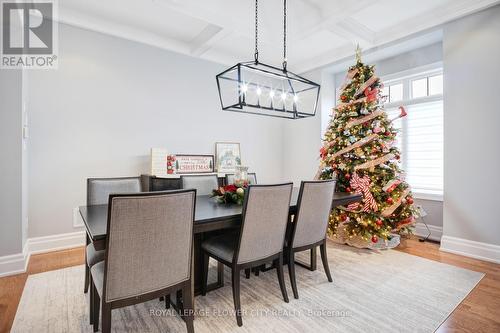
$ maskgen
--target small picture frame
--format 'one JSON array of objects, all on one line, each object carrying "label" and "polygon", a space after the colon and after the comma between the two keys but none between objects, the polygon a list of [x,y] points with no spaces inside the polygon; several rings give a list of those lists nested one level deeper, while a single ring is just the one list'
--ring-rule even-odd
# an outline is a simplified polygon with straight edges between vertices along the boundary
[{"label": "small picture frame", "polygon": [[176,174],[186,174],[209,173],[214,173],[214,155],[198,155],[176,154],[175,159],[174,165]]},{"label": "small picture frame", "polygon": [[241,165],[241,157],[240,144],[233,142],[216,142],[216,164],[217,172],[222,173],[233,173],[236,171],[236,167]]}]

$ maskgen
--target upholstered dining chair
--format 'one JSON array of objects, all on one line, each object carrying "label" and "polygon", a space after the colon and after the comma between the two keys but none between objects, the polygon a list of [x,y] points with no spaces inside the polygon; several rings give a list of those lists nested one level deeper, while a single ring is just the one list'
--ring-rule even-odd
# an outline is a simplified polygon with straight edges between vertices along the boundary
[{"label": "upholstered dining chair", "polygon": [[231,268],[232,272],[232,286],[235,311],[238,326],[242,326],[240,295],[240,271],[248,268],[257,267],[270,261],[276,266],[279,284],[284,301],[289,302],[283,276],[283,247],[287,223],[289,215],[289,208],[293,183],[272,185],[250,185],[244,200],[241,226],[239,234],[230,233],[210,238],[202,243],[203,259],[202,284],[202,295],[206,295],[207,287],[208,266],[209,258],[211,257]]},{"label": "upholstered dining chair", "polygon": [[189,175],[181,176],[181,183],[183,189],[196,189],[199,196],[204,195],[210,195],[215,188],[216,190],[219,186],[218,182],[218,178],[216,174],[209,174],[207,175]]},{"label": "upholstered dining chair", "polygon": [[297,212],[293,220],[290,241],[285,248],[289,272],[294,298],[298,299],[298,293],[295,274],[295,263],[294,259],[295,253],[311,249],[320,246],[321,255],[323,266],[329,282],[333,281],[329,270],[326,247],[326,236],[329,218],[331,212],[332,204],[336,181],[334,180],[327,181],[302,181],[301,184],[297,204]]},{"label": "upholstered dining chair", "polygon": [[[119,178],[91,178],[87,179],[87,205],[103,205],[108,204],[109,195],[113,193],[130,193],[141,192],[141,184],[140,177],[123,177]],[[95,264],[104,259],[104,251],[99,251],[95,250],[94,245],[91,243],[86,246],[85,256],[86,262],[84,288],[84,293],[87,293],[89,287],[90,275],[90,268]]]},{"label": "upholstered dining chair", "polygon": [[[258,184],[257,181],[256,173],[248,173],[248,182],[250,185],[254,185]],[[235,180],[235,174],[226,174],[225,179],[226,177],[226,184],[233,184]]]},{"label": "upholstered dining chair", "polygon": [[146,192],[135,194],[111,194],[109,201],[105,260],[94,265],[91,269],[91,285],[93,296],[90,313],[93,318],[94,332],[99,328],[99,311],[101,307],[102,332],[107,333],[111,331],[112,310],[148,301],[182,289],[184,316],[188,332],[194,332],[193,323],[192,255],[193,241],[193,227],[195,212],[196,189],[158,192]]}]

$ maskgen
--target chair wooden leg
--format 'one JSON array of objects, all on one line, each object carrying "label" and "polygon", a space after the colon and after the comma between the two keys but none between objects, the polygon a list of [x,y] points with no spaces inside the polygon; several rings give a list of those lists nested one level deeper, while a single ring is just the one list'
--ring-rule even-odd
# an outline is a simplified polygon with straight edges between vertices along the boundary
[{"label": "chair wooden leg", "polygon": [[278,260],[275,261],[277,272],[280,288],[285,302],[288,303],[289,301],[288,297],[284,280],[283,265],[283,257],[282,253],[281,253]]},{"label": "chair wooden leg", "polygon": [[[86,263],[85,265],[85,271],[84,288],[84,293],[87,293],[89,289],[90,281],[90,270],[88,265]],[[86,258],[85,259],[86,261]]]},{"label": "chair wooden leg", "polygon": [[298,293],[296,281],[295,272],[295,264],[294,253],[292,249],[289,250],[288,261],[288,267],[290,279],[294,297],[296,299],[298,299]]},{"label": "chair wooden leg", "polygon": [[202,270],[202,288],[201,292],[203,296],[205,296],[207,291],[208,275],[209,261],[209,257],[207,253],[205,252],[203,252],[202,259],[203,260],[202,265],[203,265]]},{"label": "chair wooden leg", "polygon": [[92,278],[89,283],[90,284],[89,303],[89,322],[92,326],[94,319],[94,299],[93,301],[94,295],[94,286]]},{"label": "chair wooden leg", "polygon": [[93,284],[93,287],[91,291],[92,294],[93,292],[93,331],[96,332],[99,330],[99,323],[100,309],[100,305],[101,301],[96,288]]},{"label": "chair wooden leg", "polygon": [[193,297],[194,297],[192,289],[191,281],[189,281],[189,282],[182,290],[183,295],[184,311],[184,319],[186,324],[187,330],[188,333],[194,333],[194,326],[193,322],[194,318],[194,301]]},{"label": "chair wooden leg", "polygon": [[166,309],[169,309],[171,304],[171,301],[170,294],[169,294],[164,297],[165,305]]},{"label": "chair wooden leg", "polygon": [[111,331],[111,326],[112,312],[111,305],[103,301],[102,304],[102,333],[110,333]]},{"label": "chair wooden leg", "polygon": [[321,257],[324,269],[327,276],[329,282],[333,282],[329,268],[327,256],[326,242],[324,242],[324,243],[320,245],[320,249]]},{"label": "chair wooden leg", "polygon": [[245,273],[246,279],[249,279],[250,278],[251,270],[252,269],[249,268],[245,269]]},{"label": "chair wooden leg", "polygon": [[234,305],[237,323],[240,328],[242,325],[241,311],[240,296],[240,271],[234,267],[232,269],[232,283],[233,295]]}]

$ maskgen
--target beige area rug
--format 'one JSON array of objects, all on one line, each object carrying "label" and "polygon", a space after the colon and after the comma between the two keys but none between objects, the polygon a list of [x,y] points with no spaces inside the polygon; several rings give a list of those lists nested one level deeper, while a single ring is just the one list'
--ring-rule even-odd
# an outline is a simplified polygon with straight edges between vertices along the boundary
[{"label": "beige area rug", "polygon": [[[290,300],[288,304],[283,302],[274,270],[263,273],[258,277],[252,276],[249,280],[242,278],[241,300],[243,312],[243,327],[239,328],[232,312],[233,304],[229,273],[226,269],[226,286],[195,299],[196,312],[195,323],[195,332],[429,332],[435,331],[439,326],[476,285],[484,274],[432,261],[396,251],[375,252],[338,245],[331,245],[328,250],[329,260],[334,282],[328,283],[322,268],[312,272],[297,266],[299,300],[293,298],[288,275],[285,275]],[[14,321],[12,332],[93,332],[88,322],[88,296],[83,294],[84,266],[78,266],[29,276]],[[156,300],[147,303],[112,311],[112,330],[116,332],[186,332],[184,323],[175,313],[165,310],[163,303]]]}]

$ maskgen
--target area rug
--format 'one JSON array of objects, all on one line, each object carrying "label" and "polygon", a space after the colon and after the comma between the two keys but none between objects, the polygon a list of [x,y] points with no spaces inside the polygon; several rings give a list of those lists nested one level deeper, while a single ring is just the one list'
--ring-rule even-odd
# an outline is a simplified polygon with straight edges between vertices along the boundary
[{"label": "area rug", "polygon": [[[288,275],[285,275],[290,303],[283,302],[277,280],[276,271],[271,270],[249,279],[242,278],[241,299],[243,314],[243,327],[237,326],[233,311],[233,303],[229,271],[226,269],[226,282],[223,288],[195,298],[196,315],[195,320],[195,331],[200,332],[375,332],[434,332],[482,278],[484,274],[436,262],[393,250],[377,252],[350,248],[346,246],[329,244],[328,252],[330,268],[334,279],[333,283],[328,283],[319,259],[317,271],[310,271],[297,266],[299,300],[293,298]],[[11,332],[92,332],[88,316],[88,295],[83,294],[84,266],[77,266],[69,268],[32,275],[28,277]],[[117,332],[186,332],[184,322],[172,311],[166,311],[163,302],[155,300],[143,304],[112,311],[112,331]],[[307,259],[306,252],[302,258]]]}]

